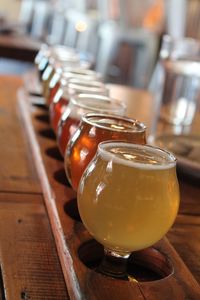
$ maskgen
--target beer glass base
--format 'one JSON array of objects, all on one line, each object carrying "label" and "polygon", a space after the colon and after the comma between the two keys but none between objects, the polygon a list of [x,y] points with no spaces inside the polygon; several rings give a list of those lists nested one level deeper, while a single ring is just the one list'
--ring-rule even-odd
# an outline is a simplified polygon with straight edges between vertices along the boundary
[{"label": "beer glass base", "polygon": [[104,255],[103,259],[98,268],[97,271],[105,275],[120,279],[128,280],[127,267],[127,262],[130,255],[130,253],[122,254],[119,253],[115,251],[111,250],[107,248],[104,248]]},{"label": "beer glass base", "polygon": [[144,282],[155,281],[160,280],[171,275],[174,271],[172,263],[168,256],[167,256],[155,247],[151,247],[131,253],[128,259],[123,260],[119,272],[119,263],[121,262],[116,261],[117,272],[113,270],[113,261],[111,257],[111,265],[106,263],[105,267],[105,254],[103,246],[93,239],[91,239],[81,244],[78,250],[78,254],[79,258],[84,265],[88,268],[104,276],[112,278],[116,280],[120,280],[132,282]]}]

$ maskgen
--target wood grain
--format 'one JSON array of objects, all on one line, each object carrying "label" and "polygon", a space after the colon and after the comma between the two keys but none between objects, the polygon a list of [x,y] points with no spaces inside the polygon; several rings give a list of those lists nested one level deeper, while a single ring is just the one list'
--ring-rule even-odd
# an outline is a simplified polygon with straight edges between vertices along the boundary
[{"label": "wood grain", "polygon": [[182,258],[187,266],[192,272],[197,281],[200,283],[200,220],[199,216],[183,215],[178,215],[176,222],[172,228],[167,235],[174,247]]},{"label": "wood grain", "polygon": [[189,182],[184,179],[181,177],[179,177],[179,181],[181,196],[180,213],[182,214],[198,216],[200,215],[200,208],[199,204],[200,198],[200,186],[198,182],[197,181]]},{"label": "wood grain", "polygon": [[171,261],[173,269],[170,275],[161,280],[141,282],[130,282],[112,279],[102,275],[86,267],[80,260],[78,253],[79,247],[91,238],[83,226],[81,222],[76,220],[76,214],[72,215],[69,208],[69,204],[74,201],[75,194],[67,184],[63,170],[63,163],[57,154],[54,158],[50,149],[56,149],[56,142],[47,123],[42,122],[38,115],[44,114],[39,110],[30,111],[26,96],[22,91],[19,103],[25,128],[33,149],[34,158],[42,185],[46,204],[59,255],[70,297],[73,299],[125,299],[160,299],[166,300],[171,299],[200,299],[200,287],[172,246],[164,239],[155,245],[156,249]]},{"label": "wood grain", "polygon": [[69,299],[59,260],[56,252],[55,243],[44,204],[41,187],[38,178],[33,160],[30,146],[22,127],[19,113],[16,106],[17,90],[22,85],[22,81],[19,77],[9,76],[0,76],[0,124],[1,128],[0,135],[1,147],[0,170],[0,270],[0,299],[4,300],[23,299]]},{"label": "wood grain", "polygon": [[39,195],[4,193],[0,193],[0,260],[6,299],[57,299],[69,299],[68,295],[58,259],[54,241],[46,214],[43,202],[43,197]]},{"label": "wood grain", "polygon": [[31,151],[21,126],[20,119],[16,105],[16,94],[17,90],[22,84],[22,80],[18,77],[8,77],[0,76],[0,125],[1,129],[0,134],[1,151],[0,162],[0,191],[15,191],[37,193],[41,193],[41,189],[32,159]]}]

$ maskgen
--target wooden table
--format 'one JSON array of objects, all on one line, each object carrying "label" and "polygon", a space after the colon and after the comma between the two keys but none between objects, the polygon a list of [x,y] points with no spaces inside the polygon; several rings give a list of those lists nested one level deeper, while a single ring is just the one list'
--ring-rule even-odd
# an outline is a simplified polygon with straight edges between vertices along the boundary
[{"label": "wooden table", "polygon": [[16,91],[22,84],[22,80],[16,77],[0,77],[0,128],[1,153],[0,160],[0,264],[1,268],[0,279],[0,299],[7,299],[11,300],[18,299],[68,299],[68,295],[56,250],[55,245],[44,204],[43,196],[38,178],[35,169],[30,149],[23,132],[16,104]]},{"label": "wooden table", "polygon": [[[0,123],[1,127],[0,136],[1,141],[0,176],[0,252],[1,275],[2,279],[0,281],[1,287],[2,299],[25,299],[68,299],[68,295],[64,281],[52,234],[44,204],[42,191],[40,185],[35,169],[33,158],[29,145],[25,137],[16,103],[16,92],[22,81],[16,77],[0,77]],[[199,202],[200,188],[198,183],[189,180],[180,176],[181,200],[180,212],[174,225],[168,234],[168,237],[195,278],[200,283],[200,245],[199,241],[200,237],[200,207]],[[137,118],[144,122],[150,127],[153,120],[150,112],[154,109],[152,105],[152,97],[144,91],[135,91],[129,88],[123,88],[119,86],[111,86],[111,94],[126,101],[129,107],[129,115]]]}]

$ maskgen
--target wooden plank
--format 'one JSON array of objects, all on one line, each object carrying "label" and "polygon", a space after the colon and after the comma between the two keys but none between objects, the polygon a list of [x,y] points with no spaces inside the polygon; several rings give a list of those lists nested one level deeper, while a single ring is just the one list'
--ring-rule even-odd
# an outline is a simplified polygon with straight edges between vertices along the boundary
[{"label": "wooden plank", "polygon": [[17,90],[22,84],[22,80],[18,77],[11,77],[1,76],[0,79],[0,139],[1,146],[0,167],[0,191],[18,191],[41,193],[41,189],[32,159],[31,151],[21,126],[19,117],[16,106],[16,94]]},{"label": "wooden plank", "polygon": [[[48,124],[42,121],[47,115],[39,110],[35,110],[31,114],[26,97],[22,92],[19,103],[21,110],[23,122],[32,146],[34,157],[38,172],[42,184],[46,204],[59,255],[70,297],[73,299],[128,299],[161,299],[165,300],[172,299],[200,299],[200,287],[194,278],[170,244],[164,239],[155,245],[155,249],[149,249],[150,253],[159,252],[164,259],[165,268],[170,269],[169,273],[161,280],[156,280],[149,282],[132,282],[117,280],[103,276],[94,270],[88,268],[80,261],[80,247],[91,238],[78,218],[73,199],[76,195],[67,184],[63,170],[63,163],[56,151],[56,142]],[[89,255],[97,255],[98,248],[89,246],[88,251]],[[168,260],[170,262],[168,267]]]},{"label": "wooden plank", "polygon": [[9,35],[1,35],[0,38],[0,56],[3,57],[20,60],[25,61],[33,62],[36,55],[42,43],[30,37],[25,35],[15,34],[11,34]]},{"label": "wooden plank", "polygon": [[43,197],[39,195],[4,193],[0,193],[0,261],[2,272],[3,282],[5,290],[5,296],[7,300],[18,299],[69,299],[55,246],[54,240],[46,213],[43,201]]},{"label": "wooden plank", "polygon": [[178,215],[176,222],[168,234],[168,237],[173,245],[184,261],[185,263],[192,272],[198,282],[200,283],[200,245],[200,220],[199,216],[183,215]]},{"label": "wooden plank", "polygon": [[180,210],[179,210],[181,214],[192,215],[200,216],[200,208],[199,204],[200,198],[200,187],[199,182],[190,180],[190,182],[183,179],[182,176],[179,176],[179,180],[181,197],[181,201]]}]

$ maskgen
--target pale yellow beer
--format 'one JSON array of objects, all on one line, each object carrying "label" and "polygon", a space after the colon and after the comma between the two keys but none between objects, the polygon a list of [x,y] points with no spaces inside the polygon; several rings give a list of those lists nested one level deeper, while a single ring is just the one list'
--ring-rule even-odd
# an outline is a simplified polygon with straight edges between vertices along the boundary
[{"label": "pale yellow beer", "polygon": [[109,141],[99,144],[98,151],[95,157],[89,165],[83,175],[79,186],[78,197],[78,206],[81,218],[84,224],[93,237],[107,248],[119,253],[129,253],[133,251],[142,249],[152,245],[163,237],[172,225],[176,217],[179,205],[179,189],[176,174],[176,161],[173,155],[161,149],[145,145],[135,145],[130,143],[118,142],[118,143]]}]

